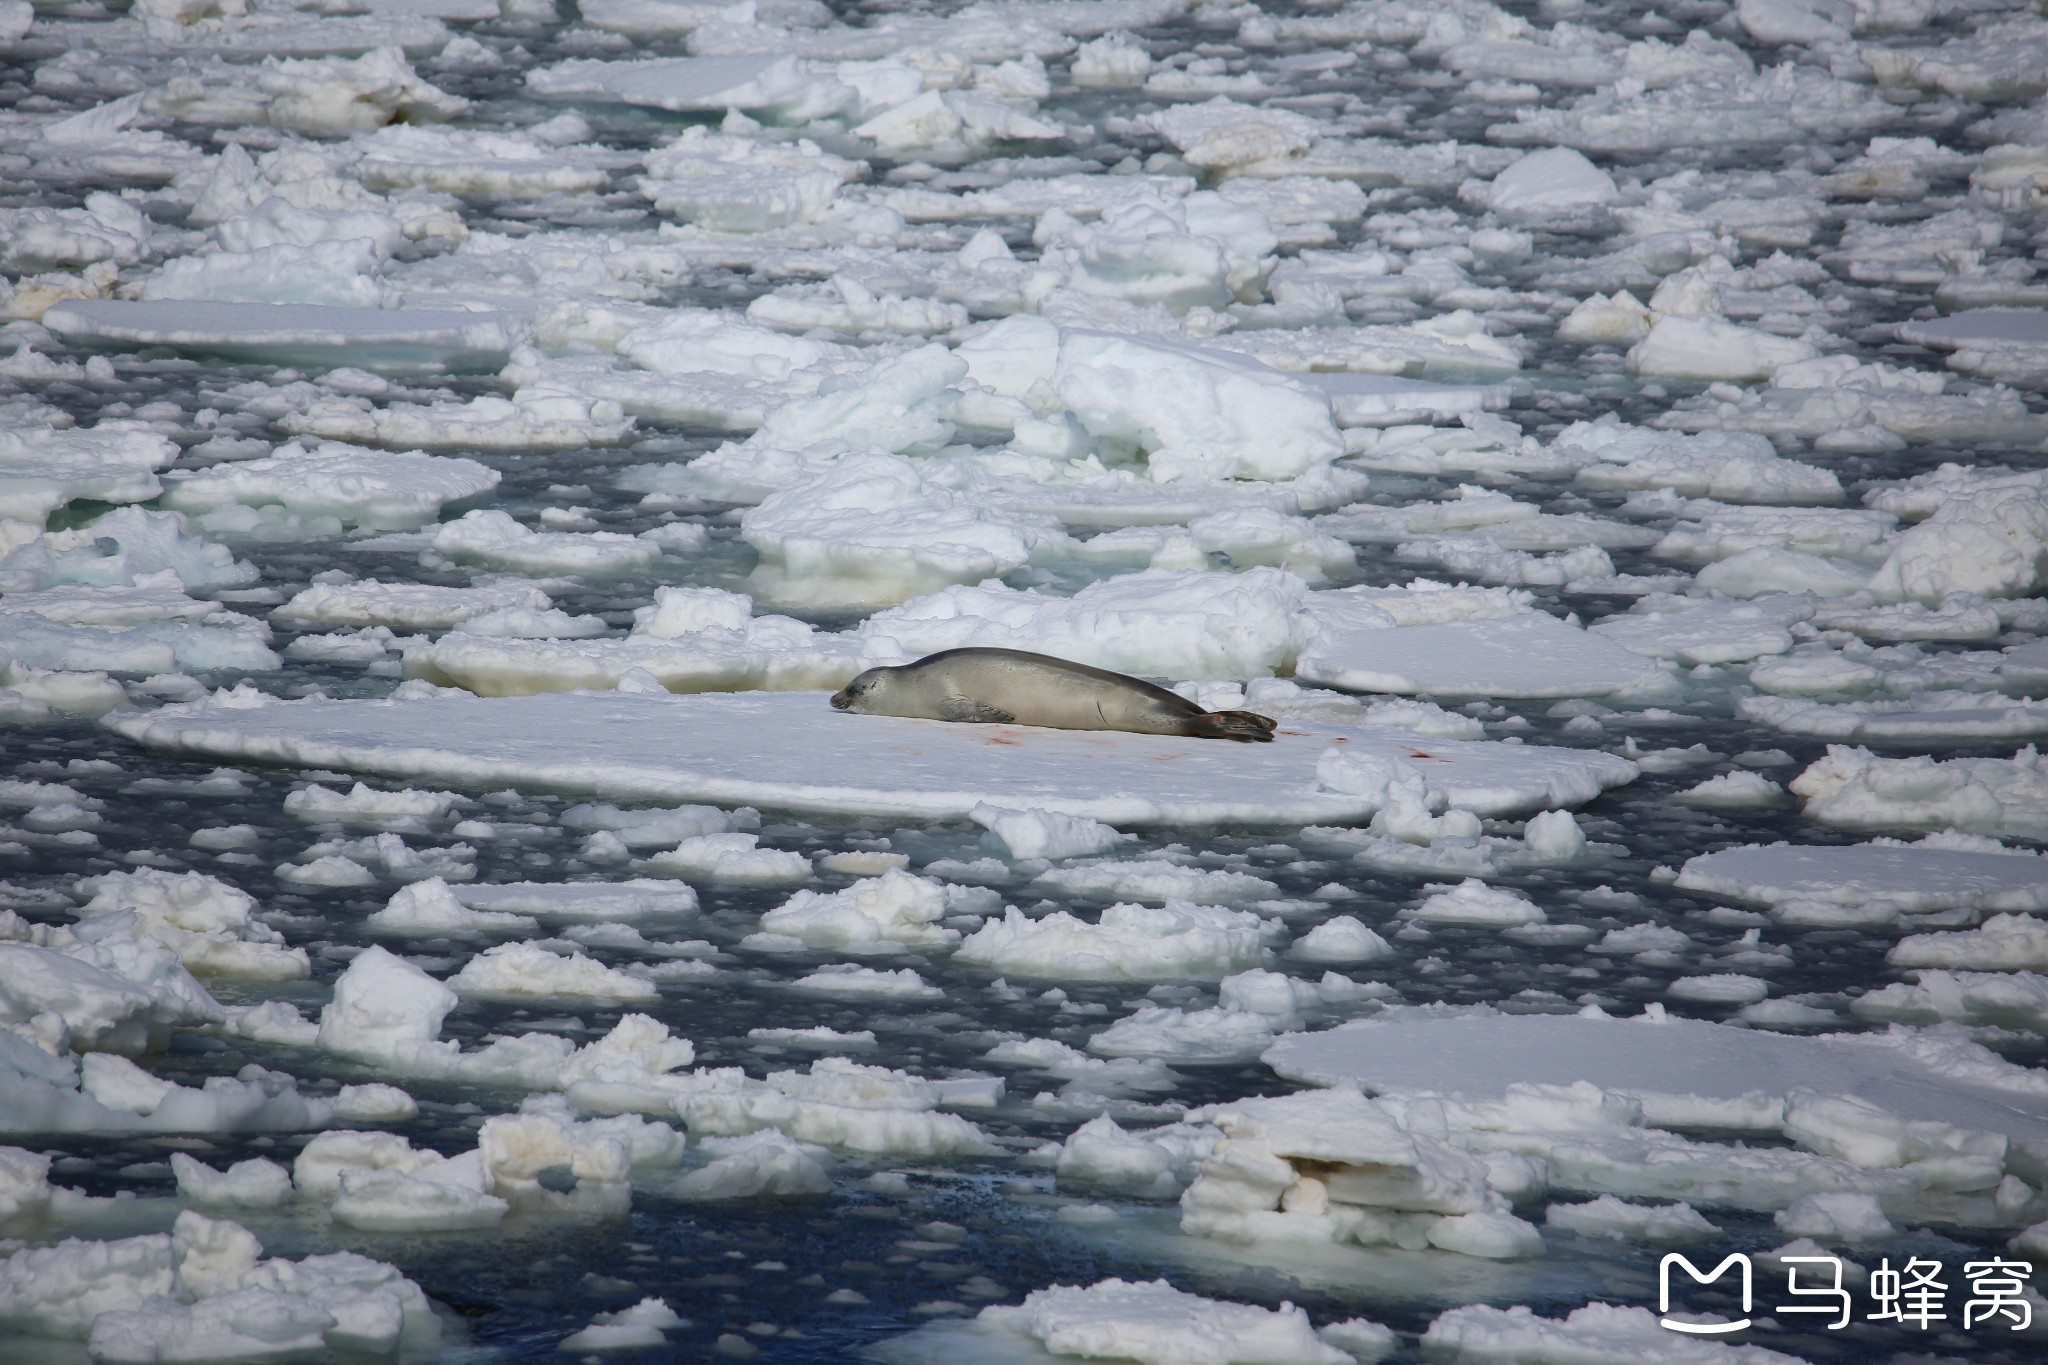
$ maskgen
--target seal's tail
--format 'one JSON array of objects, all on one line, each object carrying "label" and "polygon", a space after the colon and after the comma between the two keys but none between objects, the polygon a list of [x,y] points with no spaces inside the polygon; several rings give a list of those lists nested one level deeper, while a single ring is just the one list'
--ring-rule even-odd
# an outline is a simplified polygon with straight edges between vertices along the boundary
[{"label": "seal's tail", "polygon": [[1274,720],[1260,714],[1239,710],[1206,713],[1194,720],[1192,732],[1196,737],[1219,738],[1247,742],[1271,742],[1276,725]]}]

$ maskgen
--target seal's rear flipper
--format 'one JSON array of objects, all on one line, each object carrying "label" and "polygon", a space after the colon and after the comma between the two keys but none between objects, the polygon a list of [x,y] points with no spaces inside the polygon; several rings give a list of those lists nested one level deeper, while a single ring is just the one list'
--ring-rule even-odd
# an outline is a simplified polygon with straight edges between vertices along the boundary
[{"label": "seal's rear flipper", "polygon": [[1228,739],[1247,742],[1271,742],[1277,725],[1274,720],[1259,714],[1240,710],[1207,713],[1191,721],[1191,734],[1197,737]]}]

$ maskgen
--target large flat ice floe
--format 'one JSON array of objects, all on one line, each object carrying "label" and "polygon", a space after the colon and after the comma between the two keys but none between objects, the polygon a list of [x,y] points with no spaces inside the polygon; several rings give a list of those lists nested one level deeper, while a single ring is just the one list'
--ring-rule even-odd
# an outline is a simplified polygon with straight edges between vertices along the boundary
[{"label": "large flat ice floe", "polygon": [[1855,1097],[1900,1118],[1955,1124],[2027,1140],[2048,1139],[2048,1100],[2030,1073],[1979,1054],[1990,1066],[1961,1067],[1938,1047],[1916,1047],[1914,1035],[1787,1036],[1657,1014],[1635,1019],[1409,1012],[1395,1018],[1357,1021],[1328,1031],[1285,1035],[1263,1054],[1268,1064],[1289,1079],[1325,1086],[1351,1082],[1376,1092],[1427,1093],[1495,1100],[1517,1086],[1572,1086],[1581,1082],[1643,1101],[1646,1120],[1674,1122],[1680,1113],[1713,1127],[1716,1107],[1733,1116],[1750,1105],[1747,1097],[1780,1097],[1799,1091]]},{"label": "large flat ice floe", "polygon": [[1744,718],[1774,727],[1786,733],[1833,740],[1863,740],[1881,743],[1917,742],[1930,746],[2026,738],[2048,734],[2048,706],[1993,693],[1944,692],[1920,695],[1904,701],[1831,704],[1793,697],[1750,697],[1738,702],[1738,712]]},{"label": "large flat ice floe", "polygon": [[1675,885],[1684,890],[1770,906],[1778,917],[1807,923],[1886,922],[1901,915],[1949,910],[2048,911],[2048,857],[2001,849],[1986,839],[1949,835],[1909,845],[1891,839],[1846,846],[1748,845],[1697,856],[1685,863]]},{"label": "large flat ice floe", "polygon": [[1951,369],[2018,384],[2037,385],[2048,378],[2048,309],[1984,308],[1937,319],[1903,323],[1898,329],[1901,339],[1948,353],[1945,361]]},{"label": "large flat ice floe", "polygon": [[508,360],[524,328],[503,313],[480,311],[354,308],[307,304],[168,300],[146,301],[81,300],[58,304],[43,315],[44,326],[77,345],[117,348],[164,346],[201,355],[322,366],[348,365],[367,369],[496,371]]},{"label": "large flat ice floe", "polygon": [[1495,618],[1375,629],[1326,630],[1302,651],[1295,670],[1302,682],[1362,690],[1492,698],[1594,696],[1655,686],[1667,676],[1658,662],[1540,611]]},{"label": "large flat ice floe", "polygon": [[929,818],[966,818],[980,804],[1042,809],[1121,825],[1191,823],[1284,826],[1363,819],[1387,800],[1388,781],[1339,792],[1318,785],[1328,750],[1416,774],[1450,803],[1491,817],[1580,804],[1637,775],[1633,763],[1596,751],[1476,741],[1418,740],[1412,730],[1289,723],[1271,745],[836,714],[817,693],[667,695],[576,693],[507,698],[440,698],[418,701],[320,701],[249,708],[209,706],[120,718],[115,728],[146,747],[246,761],[361,771],[441,783],[521,786],[636,800],[693,801]]}]

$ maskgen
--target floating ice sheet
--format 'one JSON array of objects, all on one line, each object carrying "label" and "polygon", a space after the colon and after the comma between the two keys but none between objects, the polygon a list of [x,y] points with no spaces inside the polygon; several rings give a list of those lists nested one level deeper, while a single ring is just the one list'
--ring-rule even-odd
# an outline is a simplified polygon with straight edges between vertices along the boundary
[{"label": "floating ice sheet", "polygon": [[1901,324],[1899,331],[1902,339],[1945,350],[1955,349],[1968,345],[2016,344],[2041,346],[2048,345],[2048,310],[1990,308],[1973,310],[1947,317]]},{"label": "floating ice sheet", "polygon": [[810,70],[789,54],[751,54],[627,61],[572,60],[528,73],[527,87],[540,97],[610,101],[674,111],[720,111],[735,108],[794,123],[843,111],[856,101],[854,90]]},{"label": "floating ice sheet", "polygon": [[355,172],[368,187],[385,190],[421,187],[454,194],[537,197],[551,193],[573,194],[600,188],[606,183],[606,172],[590,154],[549,150],[528,138],[481,131],[453,130],[396,124],[382,128],[364,140],[365,154]]},{"label": "floating ice sheet", "polygon": [[277,507],[301,516],[332,516],[360,526],[382,529],[411,529],[435,521],[447,508],[482,498],[498,485],[500,474],[472,460],[428,455],[374,451],[330,442],[310,451],[294,444],[260,459],[225,464],[173,478],[163,505],[185,512],[203,513],[235,502],[252,507]]},{"label": "floating ice sheet", "polygon": [[1304,381],[1326,393],[1340,427],[1383,427],[1407,423],[1455,421],[1461,414],[1506,407],[1513,389],[1508,383],[1473,382],[1454,384],[1387,375],[1346,372],[1312,372],[1303,376]]},{"label": "floating ice sheet", "polygon": [[555,921],[588,922],[608,924],[686,914],[696,910],[697,898],[693,889],[673,881],[634,879],[618,882],[464,884],[451,888],[452,895],[467,907],[488,912],[522,914]]},{"label": "floating ice sheet", "polygon": [[2048,735],[2048,706],[1992,693],[1927,693],[1907,701],[1830,704],[1795,697],[1748,697],[1738,702],[1738,714],[1788,733],[1840,741],[1915,742],[1930,745],[1967,743]]},{"label": "floating ice sheet", "polygon": [[977,468],[971,456],[955,462],[948,477],[1008,512],[1044,514],[1073,529],[1182,524],[1212,514],[1265,509],[1284,515],[1308,515],[1341,507],[1365,493],[1367,476],[1355,470],[1320,467],[1292,480],[1266,481],[1187,478],[1159,484],[1121,467],[1081,476],[1073,465],[1047,466],[1016,476],[1005,472],[992,460]]},{"label": "floating ice sheet", "polygon": [[443,783],[512,784],[631,800],[698,801],[899,817],[966,818],[978,804],[1033,807],[1119,825],[1191,823],[1283,826],[1361,819],[1382,799],[1317,790],[1317,761],[1332,744],[1420,768],[1451,803],[1491,816],[1579,804],[1634,777],[1635,765],[1598,751],[1467,741],[1417,741],[1412,731],[1290,723],[1271,745],[840,715],[817,693],[661,695],[576,693],[398,702],[320,701],[242,709],[166,710],[122,719],[115,728],[148,747],[289,765],[363,771]]},{"label": "floating ice sheet", "polygon": [[1800,595],[1776,594],[1746,602],[1715,601],[1697,605],[1671,603],[1669,610],[1618,615],[1596,624],[1590,634],[1647,657],[1674,659],[1684,665],[1728,663],[1787,652],[1794,642],[1788,627],[1813,615],[1812,601]]},{"label": "floating ice sheet", "polygon": [[1939,761],[1922,754],[1898,759],[1879,757],[1866,748],[1830,744],[1827,753],[1788,784],[1792,793],[1805,799],[1804,816],[1838,828],[1947,830],[1995,836],[2039,837],[2048,832],[2048,770],[2031,744],[2008,759],[1966,757]]},{"label": "floating ice sheet", "polygon": [[1952,369],[2037,389],[2048,376],[2048,310],[1990,308],[1974,309],[1945,318],[1900,324],[1900,339],[1949,353],[1946,363]]},{"label": "floating ice sheet", "polygon": [[1288,1079],[1326,1085],[1353,1080],[1369,1090],[1442,1093],[1496,1099],[1512,1085],[1589,1083],[1626,1094],[1735,1100],[1752,1092],[1783,1095],[1797,1089],[1856,1096],[1902,1117],[1959,1124],[2027,1139],[2048,1138],[2048,1094],[1998,1086],[1987,1076],[1960,1077],[1887,1042],[1883,1037],[1789,1037],[1703,1021],[1661,1017],[1634,1019],[1545,1015],[1417,1016],[1357,1021],[1326,1032],[1286,1034],[1262,1055],[1267,1063]]},{"label": "floating ice sheet", "polygon": [[43,317],[45,327],[76,345],[124,348],[162,346],[200,354],[272,364],[347,365],[366,369],[496,371],[506,364],[523,328],[502,313],[483,311],[351,308],[316,305],[176,300],[141,301],[75,300],[54,305]]},{"label": "floating ice sheet", "polygon": [[75,499],[120,503],[147,501],[161,490],[155,472],[177,457],[175,445],[137,421],[107,420],[88,430],[32,427],[0,432],[0,517],[24,518],[38,524],[54,510]]},{"label": "floating ice sheet", "polygon": [[1819,900],[1849,905],[1881,897],[1908,912],[1958,908],[2005,910],[2048,910],[2048,858],[2015,853],[1885,842],[1844,846],[1748,845],[1694,857],[1685,864],[1675,885],[1683,889],[1771,905],[1790,900]]},{"label": "floating ice sheet", "polygon": [[1303,682],[1355,689],[1439,695],[1532,698],[1601,695],[1660,682],[1665,670],[1656,662],[1545,613],[1532,612],[1494,619],[1326,633],[1302,652],[1295,672]]}]

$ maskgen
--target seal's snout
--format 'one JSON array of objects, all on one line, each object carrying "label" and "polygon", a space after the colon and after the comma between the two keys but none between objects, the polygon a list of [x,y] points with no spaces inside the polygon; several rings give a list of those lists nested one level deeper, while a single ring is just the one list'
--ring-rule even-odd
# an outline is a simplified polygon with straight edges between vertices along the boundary
[{"label": "seal's snout", "polygon": [[853,699],[847,691],[842,690],[833,694],[830,699],[830,703],[835,709],[846,710],[850,708]]}]

